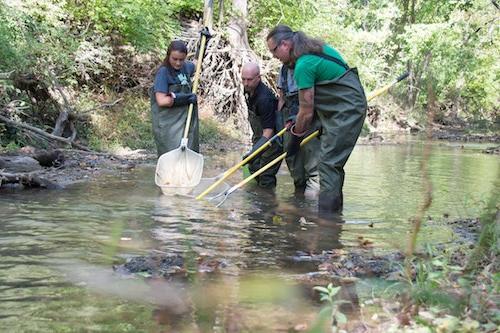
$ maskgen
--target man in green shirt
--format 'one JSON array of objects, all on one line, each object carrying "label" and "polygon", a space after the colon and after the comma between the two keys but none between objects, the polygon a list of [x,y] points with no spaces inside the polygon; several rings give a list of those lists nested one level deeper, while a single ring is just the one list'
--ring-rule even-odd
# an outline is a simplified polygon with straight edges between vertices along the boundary
[{"label": "man in green shirt", "polygon": [[310,126],[316,114],[319,118],[322,129],[319,169],[320,184],[319,207],[320,213],[341,213],[343,205],[343,194],[342,190],[345,176],[344,166],[353,149],[361,131],[366,113],[367,104],[364,91],[355,68],[349,68],[338,52],[320,40],[311,38],[299,31],[293,31],[290,27],[283,25],[277,25],[268,35],[266,39],[270,52],[284,64],[294,69],[294,75],[299,91],[299,111],[295,122],[288,127],[293,138],[286,148],[288,156],[296,154],[299,150],[301,140],[315,129]]}]

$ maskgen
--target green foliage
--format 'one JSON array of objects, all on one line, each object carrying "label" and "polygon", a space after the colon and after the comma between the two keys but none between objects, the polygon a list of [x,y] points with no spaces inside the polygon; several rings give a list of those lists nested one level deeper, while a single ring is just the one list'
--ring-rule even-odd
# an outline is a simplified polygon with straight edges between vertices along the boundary
[{"label": "green foliage", "polygon": [[250,39],[266,37],[259,34],[266,29],[270,29],[278,24],[286,24],[292,27],[300,27],[317,14],[320,9],[317,5],[317,2],[312,0],[276,0],[264,1],[248,0],[248,18],[249,22],[248,27],[248,34]]},{"label": "green foliage", "polygon": [[117,72],[119,64],[114,62],[113,48],[128,43],[140,51],[163,50],[180,26],[177,15],[194,15],[202,10],[203,1],[178,0],[169,2],[142,0],[135,1],[115,0],[111,1],[95,0],[80,1],[70,0],[29,0],[21,2],[0,2],[0,71],[9,71],[16,70],[23,73],[30,72],[49,81],[49,76],[55,76],[61,84],[75,86],[82,81],[86,82],[93,78],[109,75],[113,70]]},{"label": "green foliage", "polygon": [[482,262],[488,262],[489,256],[496,257],[500,254],[500,250],[498,246],[500,237],[500,225],[499,221],[500,217],[500,204],[499,206],[500,198],[500,182],[497,177],[497,180],[490,195],[489,199],[484,208],[480,218],[481,224],[481,231],[477,245],[470,257],[467,264],[467,268],[470,270],[476,270],[485,265],[481,265]]},{"label": "green foliage", "polygon": [[448,290],[449,283],[447,270],[451,268],[457,272],[459,268],[451,266],[446,262],[442,258],[434,258],[428,261],[420,260],[416,266],[416,274],[415,281],[411,283],[411,292],[412,298],[416,303],[420,304],[435,305],[447,308],[457,315],[463,310],[465,303],[464,299],[459,296],[455,295]]},{"label": "green foliage", "polygon": [[154,149],[154,145],[150,115],[150,108],[148,100],[133,94],[123,96],[123,102],[118,106],[108,110],[102,110],[93,114],[89,126],[86,130],[90,146],[99,149],[113,149],[121,147],[127,147],[133,149]]},{"label": "green foliage", "polygon": [[[498,38],[493,39],[486,43],[481,41],[480,30],[478,30],[479,17],[474,17],[473,13],[455,12],[449,22],[437,24],[413,25],[407,28],[402,38],[405,42],[401,59],[417,64],[422,62],[425,54],[431,53],[431,60],[426,73],[432,73],[432,76],[424,74],[423,80],[418,84],[422,87],[419,104],[424,105],[428,98],[426,90],[427,81],[432,79],[438,103],[448,108],[452,107],[462,112],[464,118],[491,118],[498,98],[498,93],[491,90],[496,84],[498,72],[494,69],[497,67],[498,57],[492,47],[498,46]],[[414,70],[418,71],[423,69],[414,66]]]},{"label": "green foliage", "polygon": [[[498,27],[495,23],[498,11],[489,0],[417,1],[413,12],[402,4],[406,1],[392,0],[342,0],[338,1],[318,0],[303,7],[293,1],[252,1],[249,6],[250,20],[250,35],[253,44],[263,49],[263,32],[278,23],[285,23],[312,36],[321,38],[339,50],[351,66],[357,67],[367,92],[389,81],[410,66],[415,81],[407,81],[406,85],[412,85],[418,93],[414,105],[410,105],[415,111],[417,116],[425,115],[428,102],[427,83],[432,79],[441,118],[457,117],[469,121],[481,122],[488,125],[498,120],[498,106],[499,40]],[[402,82],[397,97],[401,104],[409,104],[410,98]],[[431,52],[431,63],[423,67],[425,55]]]},{"label": "green foliage", "polygon": [[13,29],[13,23],[10,16],[8,12],[8,8],[1,1],[0,6],[0,70],[8,70],[16,66],[16,62],[20,61],[18,46],[17,48],[16,34]]},{"label": "green foliage", "polygon": [[68,1],[66,7],[69,12],[74,14],[74,17],[82,27],[90,24],[96,31],[106,36],[111,36],[123,43],[129,43],[143,51],[159,48],[164,49],[179,26],[176,16],[180,13],[190,15],[202,11],[204,3],[200,0],[195,1],[181,0],[172,1],[150,0],[136,0],[132,1],[120,0],[99,0],[77,1]]},{"label": "green foliage", "polygon": [[68,25],[64,24],[64,16],[66,15],[59,2],[49,1],[28,1],[21,3],[12,2],[13,8],[0,3],[0,30],[8,29],[10,33],[2,34],[2,47],[0,47],[3,56],[5,56],[4,61],[0,63],[0,70],[9,71],[17,71],[21,73],[36,73],[37,77],[47,77],[50,71],[51,75],[55,75],[63,83],[70,79],[75,72],[74,59],[74,53],[78,48],[79,44]]},{"label": "green foliage", "polygon": [[198,16],[203,12],[204,0],[169,0],[168,3],[174,13],[189,17]]},{"label": "green foliage", "polygon": [[221,132],[220,123],[212,118],[204,118],[200,120],[200,127],[199,132],[200,138],[200,142],[205,144],[214,145],[221,142],[224,139],[225,135]]},{"label": "green foliage", "polygon": [[[161,16],[167,17],[166,6],[155,6],[157,1],[130,1],[112,0],[108,1],[98,0],[90,1],[69,1],[66,7],[68,11],[73,13],[75,18],[80,25],[90,24],[95,30],[104,35],[110,35],[115,34],[115,38],[122,39],[124,43],[128,42],[141,48],[147,47],[154,43],[157,36],[155,34],[159,28],[157,18]],[[164,33],[170,35],[172,26],[166,25]]]},{"label": "green foliage", "polygon": [[18,150],[18,149],[22,147],[17,143],[13,141],[9,142],[5,145],[5,151],[10,152],[14,152]]},{"label": "green foliage", "polygon": [[323,332],[323,326],[325,322],[330,321],[331,331],[334,332],[338,332],[338,324],[342,325],[347,323],[347,317],[341,312],[339,308],[341,304],[350,303],[346,301],[337,299],[337,295],[341,288],[341,286],[334,287],[330,282],[327,287],[315,286],[314,289],[320,293],[320,300],[329,303],[320,312],[317,320],[309,331],[309,333]]}]

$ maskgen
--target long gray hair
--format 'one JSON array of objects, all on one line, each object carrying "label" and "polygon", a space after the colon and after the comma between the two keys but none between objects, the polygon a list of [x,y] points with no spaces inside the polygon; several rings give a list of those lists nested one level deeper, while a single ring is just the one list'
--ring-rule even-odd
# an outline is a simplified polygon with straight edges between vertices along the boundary
[{"label": "long gray hair", "polygon": [[275,43],[277,45],[285,40],[291,40],[293,44],[293,47],[290,55],[292,59],[292,62],[295,62],[301,55],[311,53],[315,54],[319,54],[323,52],[323,47],[326,43],[322,40],[309,37],[302,31],[293,31],[289,26],[283,25],[278,25],[270,31],[267,35],[266,40],[272,39]]}]

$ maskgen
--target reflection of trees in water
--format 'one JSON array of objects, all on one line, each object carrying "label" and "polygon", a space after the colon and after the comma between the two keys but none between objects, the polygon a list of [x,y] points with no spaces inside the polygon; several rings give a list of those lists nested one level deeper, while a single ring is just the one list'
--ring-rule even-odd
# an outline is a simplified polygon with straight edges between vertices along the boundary
[{"label": "reflection of trees in water", "polygon": [[277,199],[273,192],[256,188],[246,197],[253,202],[253,208],[245,216],[250,222],[250,238],[251,242],[246,250],[255,257],[253,261],[254,266],[262,265],[275,266],[284,258],[295,255],[297,251],[312,253],[319,253],[324,250],[329,250],[342,247],[339,241],[340,234],[342,229],[343,219],[338,215],[318,217],[317,209],[304,204],[302,198],[293,198],[287,201],[281,198]]},{"label": "reflection of trees in water", "polygon": [[[242,262],[240,250],[247,241],[247,224],[242,220],[237,212],[216,208],[210,202],[202,201],[197,201],[192,198],[161,196],[156,202],[153,214],[155,222],[153,233],[163,251],[169,252],[173,251],[182,253],[185,260],[186,268],[190,273],[187,286],[190,306],[189,311],[181,313],[174,313],[168,308],[159,308],[154,311],[153,316],[158,323],[166,327],[174,329],[188,329],[194,332],[208,332],[219,326],[224,326],[227,320],[234,317],[233,309],[238,302],[239,268]],[[221,273],[206,274],[198,272],[199,259],[206,256],[226,263]]]},{"label": "reflection of trees in water", "polygon": [[[191,274],[187,288],[190,307],[184,314],[171,313],[171,309],[157,308],[152,315],[158,323],[173,331],[187,329],[194,332],[238,330],[247,329],[241,326],[254,325],[255,317],[266,316],[265,310],[242,307],[242,300],[248,292],[248,285],[243,282],[255,267],[258,272],[280,270],[284,268],[283,259],[299,252],[316,253],[341,247],[339,240],[343,220],[337,217],[328,219],[318,217],[315,206],[311,209],[300,202],[278,200],[273,192],[263,191],[257,188],[250,188],[249,191],[243,191],[233,194],[230,204],[220,209],[214,207],[208,202],[177,197],[173,198],[163,196],[158,199],[153,212],[154,226],[153,233],[163,251],[174,251],[181,252],[192,272],[196,272],[196,261],[202,254],[221,260],[226,260],[228,265],[217,274],[205,275],[198,273]],[[310,303],[303,303],[298,308],[290,309],[289,301],[274,307],[289,315],[298,312],[311,314]],[[350,286],[342,292],[342,298],[354,302],[358,302],[354,286]],[[314,299],[313,295],[302,292],[301,295]],[[312,290],[313,285],[307,285],[308,290]],[[298,300],[303,298],[299,295],[294,295]],[[278,291],[282,286],[275,286]]]}]

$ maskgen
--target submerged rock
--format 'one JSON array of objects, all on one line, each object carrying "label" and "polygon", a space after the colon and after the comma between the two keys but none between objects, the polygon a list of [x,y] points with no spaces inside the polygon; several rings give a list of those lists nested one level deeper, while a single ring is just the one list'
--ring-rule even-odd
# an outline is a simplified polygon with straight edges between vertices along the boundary
[{"label": "submerged rock", "polygon": [[402,253],[398,252],[391,253],[384,255],[374,255],[371,251],[367,251],[363,249],[354,250],[350,253],[342,249],[334,249],[336,250],[324,251],[319,254],[308,254],[298,251],[297,255],[288,257],[288,260],[296,263],[311,262],[315,262],[319,263],[318,267],[319,271],[327,272],[341,278],[360,277],[365,277],[372,276],[383,277],[392,276],[394,272],[400,269],[398,263],[401,263],[404,257]]},{"label": "submerged rock", "polygon": [[184,260],[179,254],[173,254],[151,253],[150,255],[144,256],[132,257],[124,264],[113,267],[116,272],[124,275],[133,274],[139,274],[148,277],[161,277],[168,278],[174,276],[186,276],[186,271],[184,268]]},{"label": "submerged rock", "polygon": [[[172,254],[155,251],[148,255],[129,258],[124,264],[115,266],[113,268],[118,274],[127,275],[135,274],[147,277],[161,277],[169,279],[174,277],[179,278],[187,277],[188,270],[185,266],[184,258],[178,254]],[[225,261],[207,257],[205,256],[196,257],[196,267],[190,270],[191,272],[194,270],[199,273],[211,273],[218,272],[222,268],[227,266]]]}]

